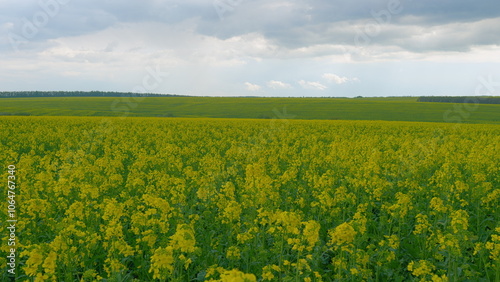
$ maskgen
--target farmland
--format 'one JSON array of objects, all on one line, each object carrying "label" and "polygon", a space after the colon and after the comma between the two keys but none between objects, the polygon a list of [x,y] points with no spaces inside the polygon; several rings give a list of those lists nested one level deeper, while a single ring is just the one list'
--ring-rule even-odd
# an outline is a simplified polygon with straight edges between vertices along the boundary
[{"label": "farmland", "polygon": [[474,104],[426,103],[419,103],[416,98],[339,98],[225,98],[203,97],[165,97],[161,98],[151,97],[140,98],[98,97],[52,97],[48,98],[0,98],[0,115],[68,116],[173,117],[243,118],[266,119],[286,115],[287,119],[360,120],[410,121],[421,122],[500,123],[500,105]]},{"label": "farmland", "polygon": [[[230,106],[218,114],[219,119],[202,118],[88,117],[63,117],[67,112],[55,107],[30,108],[33,114],[62,115],[57,117],[0,117],[0,163],[4,182],[9,178],[9,165],[15,165],[17,218],[18,280],[55,281],[443,281],[500,281],[500,125],[408,122],[274,119],[225,119],[223,115],[254,115]],[[435,109],[449,109],[450,105],[437,104],[434,110],[419,112],[417,103],[396,99],[385,106],[402,112],[393,119],[442,120],[443,112]],[[471,113],[469,122],[498,122],[498,112],[478,111]],[[359,119],[384,119],[384,111],[363,111],[363,102],[357,102]],[[147,100],[130,112],[130,116],[154,112],[154,100]],[[2,110],[27,111],[31,99],[24,104],[2,100]],[[288,113],[304,119],[312,111],[289,102]],[[195,115],[216,115],[218,109],[193,103]],[[7,265],[9,233],[3,232],[1,266]],[[341,105],[327,113],[331,117],[345,118]],[[404,115],[404,105],[413,105],[414,118]],[[171,112],[179,116],[191,114],[187,106],[182,115],[173,111],[185,107],[180,104]],[[8,201],[1,201],[0,210],[7,211]],[[371,108],[384,105],[367,99]],[[494,105],[480,105],[481,109],[499,109]],[[96,115],[109,110],[94,107]],[[1,212],[1,222],[6,222],[7,212]],[[318,111],[316,117],[326,117],[326,112]],[[75,109],[75,115],[91,112]],[[2,280],[6,281],[8,272],[4,270]],[[325,102],[318,99],[317,109]],[[434,102],[424,106],[432,110]]]}]

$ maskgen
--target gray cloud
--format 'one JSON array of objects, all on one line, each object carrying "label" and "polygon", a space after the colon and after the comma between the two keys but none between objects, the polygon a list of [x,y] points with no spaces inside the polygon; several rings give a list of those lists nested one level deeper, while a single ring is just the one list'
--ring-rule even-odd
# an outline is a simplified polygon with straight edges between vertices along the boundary
[{"label": "gray cloud", "polygon": [[[282,48],[292,49],[322,44],[336,44],[353,45],[357,36],[368,26],[381,22],[376,36],[369,36],[368,44],[393,44],[412,51],[441,50],[467,50],[473,45],[498,44],[494,34],[498,34],[498,28],[486,25],[483,30],[477,28],[482,20],[500,17],[500,3],[496,0],[488,0],[477,2],[462,0],[445,0],[441,1],[427,0],[416,1],[408,0],[383,0],[327,1],[323,0],[273,1],[266,0],[246,1],[223,1],[181,0],[163,1],[151,0],[139,1],[99,0],[82,1],[74,0],[65,5],[59,5],[54,16],[50,16],[48,21],[29,41],[39,41],[68,36],[77,36],[103,30],[119,23],[156,22],[175,24],[190,19],[196,19],[197,25],[196,29],[200,34],[225,39],[250,33],[259,33]],[[46,10],[36,1],[7,2],[3,0],[0,4],[0,24],[11,24],[10,33],[22,36],[28,21],[34,22],[36,14]],[[445,29],[453,29],[454,25],[462,30],[448,32],[442,36],[419,38],[419,26],[425,34],[430,29],[441,31]],[[450,38],[449,34],[455,34],[459,32],[471,33]],[[391,6],[398,8],[396,13],[391,11]],[[48,1],[43,3],[58,3],[57,0]],[[226,3],[221,6],[215,3]]]},{"label": "gray cloud", "polygon": [[[500,45],[500,2],[496,0],[473,1],[465,0],[270,0],[156,0],[131,1],[111,0],[41,0],[45,3],[69,2],[54,8],[41,7],[38,0],[12,1],[0,1],[0,76],[14,90],[25,75],[33,85],[49,85],[51,77],[56,86],[63,76],[77,85],[91,85],[90,81],[100,87],[109,82],[127,89],[126,83],[143,72],[145,66],[161,65],[177,75],[177,81],[168,86],[185,93],[195,89],[211,89],[222,92],[232,85],[234,91],[258,90],[264,92],[302,95],[302,91],[318,89],[329,91],[359,91],[364,87],[369,90],[386,77],[380,62],[421,61],[464,60],[468,62],[498,62],[497,55]],[[456,67],[431,68],[423,72],[441,75],[444,70],[451,74],[459,74]],[[335,81],[342,81],[343,76],[351,78],[359,77],[358,83],[343,83],[341,87],[336,87]],[[376,70],[364,73],[360,70],[363,63],[376,64]],[[329,81],[320,76],[326,73],[339,74],[339,79],[331,76]],[[46,22],[39,26],[34,22],[43,20],[43,13],[48,14]],[[29,25],[36,25],[36,30],[26,34]],[[14,52],[11,41],[19,45],[19,52]],[[416,85],[408,83],[408,89],[421,87],[422,83]],[[348,65],[354,68],[346,74],[343,69]],[[408,75],[413,82],[414,73]],[[433,85],[442,85],[440,80]]]},{"label": "gray cloud", "polygon": [[413,52],[442,51],[468,51],[472,46],[482,45],[499,44],[497,19],[500,18],[500,2],[491,0],[478,2],[466,1],[433,1],[429,0],[419,1],[402,0],[352,1],[314,1],[243,1],[232,10],[226,12],[224,19],[202,19],[197,29],[200,33],[224,39],[251,32],[261,33],[269,40],[283,49],[295,49],[320,45],[354,45],[368,47],[376,45],[394,46]]}]

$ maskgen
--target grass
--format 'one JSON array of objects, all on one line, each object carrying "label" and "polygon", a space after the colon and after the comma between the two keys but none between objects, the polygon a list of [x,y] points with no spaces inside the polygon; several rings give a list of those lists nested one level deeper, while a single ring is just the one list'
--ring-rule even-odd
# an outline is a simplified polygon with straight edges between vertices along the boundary
[{"label": "grass", "polygon": [[152,97],[141,98],[138,102],[134,98],[100,97],[52,97],[48,98],[0,98],[0,115],[68,116],[119,116],[152,117],[200,117],[223,118],[270,118],[344,120],[374,120],[397,121],[444,122],[487,123],[500,124],[500,105],[472,105],[441,103],[418,103],[417,98],[405,97],[381,98],[250,98],[183,97],[164,97],[160,98]]}]

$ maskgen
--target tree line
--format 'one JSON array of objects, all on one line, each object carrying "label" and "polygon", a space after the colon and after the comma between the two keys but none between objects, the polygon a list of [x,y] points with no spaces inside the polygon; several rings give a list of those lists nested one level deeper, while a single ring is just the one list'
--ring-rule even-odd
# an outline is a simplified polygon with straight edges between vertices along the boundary
[{"label": "tree line", "polygon": [[480,96],[482,97],[474,96],[463,96],[459,97],[441,96],[426,96],[424,97],[420,97],[416,100],[419,102],[431,102],[454,103],[464,103],[487,104],[500,104],[500,97],[490,97]]},{"label": "tree line", "polygon": [[180,97],[184,95],[168,94],[146,93],[118,92],[96,91],[16,91],[8,92],[10,91],[0,92],[0,98],[32,97],[137,97],[135,96],[144,97]]}]

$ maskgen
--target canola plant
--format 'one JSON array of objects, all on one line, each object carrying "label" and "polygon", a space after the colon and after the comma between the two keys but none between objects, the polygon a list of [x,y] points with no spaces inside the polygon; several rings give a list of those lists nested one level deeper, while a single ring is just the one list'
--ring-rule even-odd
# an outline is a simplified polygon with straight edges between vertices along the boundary
[{"label": "canola plant", "polygon": [[[500,281],[500,125],[480,125],[362,121],[331,121],[129,118],[53,117],[2,117],[0,125],[0,163],[3,167],[2,181],[7,184],[10,166],[16,166],[17,198],[17,279],[23,281],[445,281],[473,280]],[[2,280],[8,277],[9,231],[3,228],[0,263],[4,269]],[[0,204],[2,224],[7,221],[9,202],[5,200]],[[5,184],[3,190],[6,200],[8,188]]]}]

